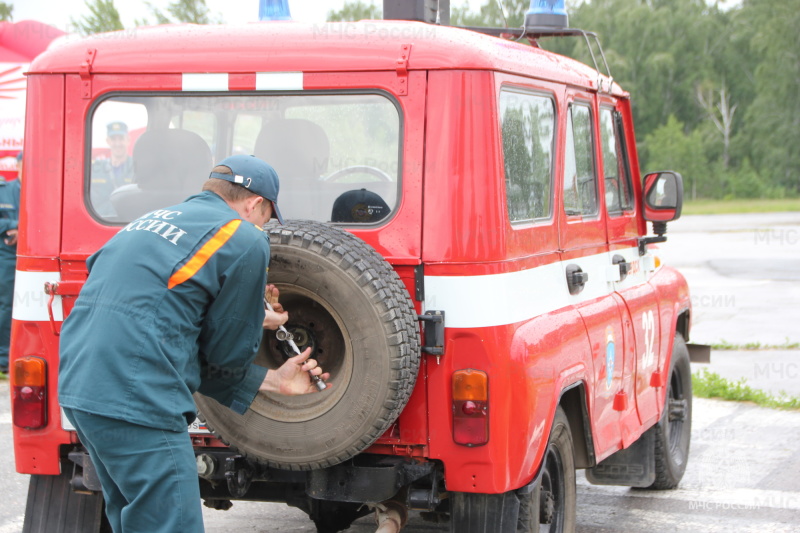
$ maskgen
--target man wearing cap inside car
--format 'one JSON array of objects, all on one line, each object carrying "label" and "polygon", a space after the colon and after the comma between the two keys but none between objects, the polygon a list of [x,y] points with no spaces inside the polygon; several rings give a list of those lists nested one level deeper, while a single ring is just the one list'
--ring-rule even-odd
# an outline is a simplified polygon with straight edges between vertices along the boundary
[{"label": "man wearing cap inside car", "polygon": [[[201,192],[180,204],[151,212],[130,223],[87,261],[89,276],[61,332],[59,388],[59,400],[96,467],[106,502],[106,512],[115,533],[203,531],[196,463],[186,426],[196,418],[192,393],[197,391],[244,415],[259,390],[294,395],[316,391],[307,372],[329,379],[306,350],[274,371],[252,364],[264,328],[276,329],[289,318],[277,301],[277,290],[266,286],[270,244],[261,227],[273,216],[283,223],[277,204],[279,184],[274,168],[254,156],[237,155],[222,160],[212,171]],[[274,312],[265,312],[262,299],[266,296],[273,304]]]},{"label": "man wearing cap inside car", "polygon": [[91,195],[92,205],[100,216],[113,217],[115,213],[110,201],[110,195],[118,187],[133,183],[134,171],[133,159],[128,152],[130,141],[127,124],[120,121],[115,121],[108,124],[106,141],[110,149],[110,157],[96,160],[92,163],[91,176]]}]

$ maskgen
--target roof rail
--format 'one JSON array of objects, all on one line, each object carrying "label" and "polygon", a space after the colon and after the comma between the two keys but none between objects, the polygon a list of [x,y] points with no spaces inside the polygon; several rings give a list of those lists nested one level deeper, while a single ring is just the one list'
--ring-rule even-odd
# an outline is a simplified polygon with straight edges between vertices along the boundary
[{"label": "roof rail", "polygon": [[[498,37],[510,36],[520,40],[524,38],[535,40],[544,37],[582,36],[585,41],[593,62],[595,70],[600,74],[605,74],[608,78],[608,86],[605,87],[601,76],[598,80],[598,91],[610,93],[614,81],[599,39],[596,33],[574,28],[545,27],[503,28],[458,26],[460,28]],[[601,71],[593,48],[589,39],[590,37],[594,40],[599,51],[605,71]]]}]

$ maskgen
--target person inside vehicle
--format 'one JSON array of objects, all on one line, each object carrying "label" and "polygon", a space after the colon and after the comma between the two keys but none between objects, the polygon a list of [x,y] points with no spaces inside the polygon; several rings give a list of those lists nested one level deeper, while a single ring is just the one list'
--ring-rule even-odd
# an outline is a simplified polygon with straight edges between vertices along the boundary
[{"label": "person inside vehicle", "polygon": [[[234,155],[216,165],[199,193],[176,205],[152,211],[128,224],[86,262],[90,274],[62,328],[60,348],[59,401],[88,452],[102,485],[108,518],[115,532],[203,532],[195,457],[186,426],[197,417],[192,394],[198,391],[243,416],[260,390],[295,396],[316,391],[308,373],[327,381],[329,377],[310,356],[310,348],[272,371],[252,363],[264,329],[276,329],[287,321],[289,315],[278,302],[277,288],[266,285],[270,247],[262,226],[273,217],[283,224],[278,205],[279,180],[272,166],[254,156]],[[265,311],[264,300],[271,302],[274,311]]]},{"label": "person inside vehicle", "polygon": [[9,366],[9,349],[16,262],[20,192],[22,176],[22,150],[17,156],[17,179],[7,182],[4,177],[0,176],[0,236],[3,240],[0,244],[0,372],[7,373]]},{"label": "person inside vehicle", "polygon": [[94,209],[100,216],[107,217],[114,216],[115,213],[110,201],[110,194],[117,188],[134,182],[134,167],[133,160],[129,153],[130,138],[127,123],[120,121],[115,121],[108,124],[106,141],[110,149],[110,154],[108,158],[97,159],[92,163],[91,174],[91,199]]}]

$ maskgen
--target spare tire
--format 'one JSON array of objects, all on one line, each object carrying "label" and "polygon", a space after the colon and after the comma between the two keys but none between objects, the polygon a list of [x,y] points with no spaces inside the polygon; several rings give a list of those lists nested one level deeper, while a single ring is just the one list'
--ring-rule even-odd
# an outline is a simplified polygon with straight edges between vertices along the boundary
[{"label": "spare tire", "polygon": [[[209,398],[196,393],[195,400],[202,417],[211,430],[237,451],[263,464],[287,470],[308,470],[334,465],[349,459],[369,446],[389,428],[406,404],[416,381],[420,359],[417,316],[405,286],[391,266],[370,246],[351,234],[328,225],[309,221],[288,221],[286,225],[266,225],[271,245],[269,281],[280,289],[280,302],[289,313],[288,329],[301,350],[311,345],[312,355],[330,376],[333,387],[323,392],[299,396],[259,393],[246,413],[240,416]],[[287,344],[276,339],[275,332],[266,329],[255,362],[268,368],[277,368],[293,354]]]}]

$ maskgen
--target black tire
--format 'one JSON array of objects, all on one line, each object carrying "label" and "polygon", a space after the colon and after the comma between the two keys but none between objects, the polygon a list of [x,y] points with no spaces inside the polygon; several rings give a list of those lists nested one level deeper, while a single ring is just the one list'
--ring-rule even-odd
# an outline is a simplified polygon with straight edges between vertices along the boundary
[{"label": "black tire", "polygon": [[540,480],[529,494],[520,494],[520,510],[516,531],[525,533],[540,532],[567,533],[575,531],[576,519],[576,484],[574,450],[569,421],[560,405],[556,411],[542,466],[542,474]]},{"label": "black tire", "polygon": [[74,492],[70,483],[72,470],[71,464],[66,463],[62,465],[63,474],[57,476],[41,475],[31,475],[22,533],[59,533],[63,532],[80,533],[111,533],[112,531],[104,512],[104,501],[101,493],[84,494]]},{"label": "black tire", "polygon": [[[419,367],[419,338],[417,316],[405,286],[391,266],[373,249],[355,236],[333,227],[310,221],[292,221],[284,225],[266,225],[271,245],[269,281],[280,289],[282,305],[290,312],[288,326],[301,350],[312,345],[312,355],[331,376],[332,388],[321,393],[290,397],[260,392],[245,415],[238,415],[209,398],[196,394],[196,403],[209,427],[234,449],[265,465],[288,470],[307,470],[331,466],[345,461],[369,446],[394,422],[411,394]],[[277,340],[274,332],[266,331],[255,363],[275,369],[293,354],[287,345]]]},{"label": "black tire", "polygon": [[656,490],[676,489],[685,472],[690,447],[692,410],[692,386],[689,354],[683,337],[678,333],[674,340],[669,376],[669,380],[665,407],[661,418],[654,428],[654,443],[656,478],[655,482],[646,488]]}]

